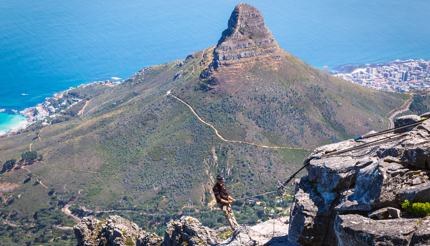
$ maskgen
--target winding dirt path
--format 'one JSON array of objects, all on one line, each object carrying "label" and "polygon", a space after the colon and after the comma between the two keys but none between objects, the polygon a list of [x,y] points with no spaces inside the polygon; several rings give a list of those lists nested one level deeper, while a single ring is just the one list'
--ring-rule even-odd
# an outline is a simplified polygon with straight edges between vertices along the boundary
[{"label": "winding dirt path", "polygon": [[214,125],[206,121],[200,117],[193,107],[183,100],[173,94],[172,94],[171,90],[170,90],[166,92],[166,96],[169,96],[175,99],[189,108],[189,109],[198,120],[203,124],[207,126],[212,129],[217,137],[222,141],[227,143],[238,144],[242,144],[249,145],[261,148],[270,149],[281,149],[298,150],[302,150],[311,151],[308,149],[298,147],[278,146],[271,145],[273,146],[259,144],[251,142],[238,140],[234,140],[228,139],[222,136]]},{"label": "winding dirt path", "polygon": [[406,101],[405,102],[401,107],[390,114],[389,119],[389,128],[394,128],[394,120],[396,116],[405,112],[408,111],[411,104],[413,100],[413,94],[410,94],[410,98]]},{"label": "winding dirt path", "polygon": [[37,141],[35,140],[41,141],[41,133],[44,128],[42,127],[37,134],[36,138],[33,139],[29,145],[29,151],[32,151],[32,148],[33,144]]},{"label": "winding dirt path", "polygon": [[88,105],[90,100],[87,100],[84,105],[77,114],[79,116],[83,116],[84,113],[86,108],[87,108]]},{"label": "winding dirt path", "polygon": [[65,215],[69,217],[74,221],[77,223],[80,222],[80,218],[76,216],[71,212],[69,208],[71,206],[70,202],[69,204],[67,204],[62,208],[61,209],[61,210]]},{"label": "winding dirt path", "polygon": [[61,209],[61,210],[65,215],[69,217],[74,221],[77,223],[79,223],[81,219],[82,218],[80,218],[72,213],[70,209],[70,206],[76,202],[81,194],[81,191],[83,190],[78,190],[78,195],[75,197],[70,199],[66,205],[62,208]]},{"label": "winding dirt path", "polygon": [[32,179],[33,177],[37,180],[35,181],[38,182],[41,186],[47,190],[49,189],[42,181],[42,179],[31,172],[31,170],[29,170],[26,166],[22,166],[22,169],[26,171],[27,171],[28,174],[32,175]]}]

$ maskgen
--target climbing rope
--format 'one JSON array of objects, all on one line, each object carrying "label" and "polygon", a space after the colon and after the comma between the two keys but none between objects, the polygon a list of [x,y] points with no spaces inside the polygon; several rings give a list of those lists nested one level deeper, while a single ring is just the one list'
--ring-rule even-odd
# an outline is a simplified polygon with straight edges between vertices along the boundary
[{"label": "climbing rope", "polygon": [[423,122],[429,119],[426,117],[414,123],[413,123],[399,127],[396,127],[388,129],[378,132],[370,134],[360,136],[354,139],[354,140],[358,141],[367,138],[369,138],[382,135],[388,133],[393,132],[397,130],[402,130],[406,128],[413,127],[419,125]]},{"label": "climbing rope", "polygon": [[270,191],[258,194],[252,196],[242,197],[244,198],[235,199],[235,201],[241,201],[248,200],[252,198],[259,197],[257,196],[262,196],[271,194],[278,193],[278,190],[272,190],[274,191]]},{"label": "climbing rope", "polygon": [[[401,138],[405,136],[405,133],[400,135],[392,135],[382,138],[374,140],[369,142],[365,142],[359,145],[344,149],[322,154],[321,156],[314,156],[309,160],[306,161],[306,163],[291,175],[284,182],[279,185],[277,190],[278,194],[283,194],[286,186],[303,170],[310,165],[311,159],[319,159],[336,155],[338,155],[362,149],[371,146],[375,145],[379,145],[393,140]],[[408,128],[410,127],[414,127],[423,123],[423,122],[429,118],[424,118],[417,122],[402,126],[393,128],[391,129],[385,130],[375,133],[359,137],[359,139],[363,139],[372,137],[376,137],[387,133]],[[271,191],[261,194],[266,194],[275,193],[275,191]],[[256,195],[255,197],[260,195]]]}]

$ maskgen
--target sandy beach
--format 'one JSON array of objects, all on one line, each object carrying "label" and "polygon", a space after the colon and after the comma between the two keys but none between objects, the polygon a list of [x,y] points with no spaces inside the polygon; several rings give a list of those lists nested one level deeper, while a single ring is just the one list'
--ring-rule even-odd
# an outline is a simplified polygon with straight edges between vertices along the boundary
[{"label": "sandy beach", "polygon": [[2,119],[0,126],[0,136],[7,135],[5,134],[13,133],[26,128],[28,126],[29,122],[27,118],[25,116],[17,114],[12,114],[0,113],[0,116]]}]

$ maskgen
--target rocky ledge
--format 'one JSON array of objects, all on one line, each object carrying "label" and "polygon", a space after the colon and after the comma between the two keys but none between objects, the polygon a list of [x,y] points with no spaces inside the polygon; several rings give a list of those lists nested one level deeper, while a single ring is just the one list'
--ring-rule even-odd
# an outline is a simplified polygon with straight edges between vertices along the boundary
[{"label": "rocky ledge", "polygon": [[104,220],[99,220],[94,217],[87,217],[81,220],[79,224],[74,227],[75,233],[79,246],[115,245],[120,246],[126,245],[147,246],[156,246],[207,245],[239,246],[278,245],[291,245],[286,238],[288,227],[284,219],[271,220],[249,227],[245,226],[233,232],[227,228],[221,228],[216,230],[203,226],[197,219],[187,216],[181,218],[168,223],[164,238],[162,238],[154,234],[150,234],[139,228],[136,224],[118,216],[111,216]]},{"label": "rocky ledge", "polygon": [[[417,214],[410,210],[405,209],[405,201],[424,204],[430,201],[430,120],[426,120],[429,114],[419,116],[406,116],[396,119],[395,126],[402,129],[376,136],[371,133],[357,140],[349,140],[334,144],[327,145],[316,149],[305,162],[307,166],[308,175],[300,179],[296,185],[295,198],[290,218],[289,241],[303,245],[430,245],[430,219],[425,217],[430,211],[423,209]],[[411,127],[401,127],[414,123],[418,124]],[[348,151],[344,151],[351,148],[355,149]]]},{"label": "rocky ledge", "polygon": [[87,217],[81,220],[79,224],[74,227],[74,230],[78,245],[83,246],[112,245],[129,245],[152,246],[161,245],[162,239],[156,235],[147,233],[132,222],[119,216],[111,216],[105,220],[99,220],[94,217]]}]

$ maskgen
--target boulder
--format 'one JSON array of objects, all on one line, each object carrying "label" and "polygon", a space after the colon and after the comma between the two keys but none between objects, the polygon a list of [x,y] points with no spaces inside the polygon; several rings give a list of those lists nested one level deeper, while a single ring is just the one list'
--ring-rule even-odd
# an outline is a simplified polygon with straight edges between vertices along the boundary
[{"label": "boulder", "polygon": [[[419,122],[421,119],[421,117],[416,115],[406,115],[396,118],[394,121],[394,127],[397,128],[405,126]],[[404,128],[396,130],[395,129],[395,133],[400,133],[404,132],[409,131],[415,127],[413,126]]]},{"label": "boulder", "polygon": [[281,218],[277,219],[272,219],[261,223],[254,226],[243,226],[234,232],[232,236],[220,244],[220,246],[255,246],[262,245],[277,246],[284,245],[286,246],[291,245],[295,245],[288,241],[288,226],[286,223],[287,218]]},{"label": "boulder", "polygon": [[348,214],[346,215],[337,215],[335,223],[335,231],[338,242],[338,245],[394,245],[398,246],[405,245],[410,245],[413,236],[417,228],[418,219],[403,219],[381,220],[373,220],[357,214]]},{"label": "boulder", "polygon": [[385,208],[379,209],[369,214],[368,217],[372,219],[378,219],[380,220],[385,219],[396,218],[400,218],[401,216],[401,212],[399,209],[391,207],[387,207]]},{"label": "boulder", "polygon": [[101,224],[96,218],[92,217],[86,217],[81,220],[79,224],[74,227],[74,232],[78,243],[76,244],[79,246],[87,246],[98,245],[100,241],[100,239],[98,235],[100,234]]},{"label": "boulder", "polygon": [[218,238],[215,230],[209,228],[204,226],[196,219],[188,216],[184,216],[178,220],[169,222],[164,238],[164,242],[163,245],[168,246],[174,246],[187,245],[191,246],[196,245],[216,245],[220,243],[220,239]]},{"label": "boulder", "polygon": [[[373,135],[368,135],[356,140],[349,140],[317,148],[306,160],[308,174],[301,179],[296,186],[295,196],[290,217],[289,234],[289,241],[303,245],[366,245],[380,241],[392,245],[400,244],[411,242],[412,234],[408,236],[401,234],[391,234],[382,229],[400,227],[405,224],[405,229],[415,232],[417,228],[408,227],[420,218],[401,219],[400,205],[405,199],[414,202],[430,202],[430,120],[426,120],[406,131]],[[416,116],[407,116],[398,118],[396,126],[402,126],[420,121],[422,117]],[[422,229],[418,234],[422,241],[428,235],[426,230]],[[367,235],[365,239],[353,239],[361,235]],[[352,224],[347,223],[345,218],[351,218]],[[354,223],[363,227],[353,227]],[[367,228],[366,223],[372,226]]]}]

